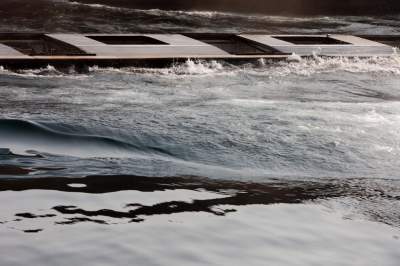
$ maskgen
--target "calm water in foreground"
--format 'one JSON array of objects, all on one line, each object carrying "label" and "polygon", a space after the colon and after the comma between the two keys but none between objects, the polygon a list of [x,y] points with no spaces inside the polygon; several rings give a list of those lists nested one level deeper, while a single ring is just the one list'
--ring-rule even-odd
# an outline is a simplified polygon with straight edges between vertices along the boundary
[{"label": "calm water in foreground", "polygon": [[[400,255],[400,56],[395,54],[390,58],[352,59],[310,59],[299,62],[271,62],[259,61],[239,66],[221,62],[201,62],[193,60],[164,69],[142,69],[138,68],[108,69],[91,68],[87,73],[61,72],[51,68],[12,72],[0,67],[0,243],[0,265],[299,265],[399,265]],[[328,32],[367,34],[395,34],[400,32],[399,17],[325,17],[301,18],[209,12],[147,11],[100,5],[85,5],[63,1],[38,1],[38,5],[20,0],[24,8],[12,11],[1,9],[0,31],[16,30],[62,32],[165,32],[194,31],[307,33]]]}]

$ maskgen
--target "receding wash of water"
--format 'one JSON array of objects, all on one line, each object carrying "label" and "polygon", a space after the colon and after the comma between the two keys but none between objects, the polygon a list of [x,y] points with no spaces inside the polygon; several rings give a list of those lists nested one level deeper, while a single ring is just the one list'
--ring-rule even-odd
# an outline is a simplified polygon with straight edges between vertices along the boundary
[{"label": "receding wash of water", "polygon": [[[52,65],[36,68],[13,69],[0,65],[0,266],[141,265],[250,265],[398,266],[400,258],[400,56],[394,48],[393,54],[386,56],[337,57],[289,55],[285,60],[259,59],[238,63],[220,59],[204,60],[191,58],[160,67],[130,66],[98,66],[58,68]],[[2,0],[0,4],[0,32],[78,34],[132,34],[213,33],[304,34],[385,35],[400,36],[400,13],[397,1],[340,1],[328,1],[323,5],[318,1],[304,0],[292,5],[287,0],[278,5],[273,1],[201,1],[49,0]]]}]

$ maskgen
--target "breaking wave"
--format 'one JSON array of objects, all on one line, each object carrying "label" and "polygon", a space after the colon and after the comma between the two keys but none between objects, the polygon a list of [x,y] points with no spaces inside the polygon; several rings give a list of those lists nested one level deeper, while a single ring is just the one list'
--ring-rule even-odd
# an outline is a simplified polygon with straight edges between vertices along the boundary
[{"label": "breaking wave", "polygon": [[230,63],[225,61],[189,59],[185,62],[181,63],[176,63],[169,67],[161,68],[153,68],[131,67],[116,68],[108,67],[104,68],[96,66],[89,68],[87,73],[79,73],[73,67],[65,69],[57,69],[50,65],[45,68],[12,71],[0,66],[0,75],[6,75],[27,77],[62,78],[87,78],[90,74],[99,73],[115,73],[126,74],[159,75],[173,78],[176,76],[197,76],[201,77],[208,76],[229,76],[242,74],[247,75],[263,76],[271,78],[289,76],[289,75],[308,76],[324,73],[346,72],[353,73],[364,73],[392,75],[396,76],[400,75],[400,56],[396,52],[390,57],[353,58],[341,57],[332,58],[315,56],[310,58],[305,58],[294,61],[288,60],[279,61],[264,59],[254,60],[253,62],[239,65]]},{"label": "breaking wave", "polygon": [[[160,147],[151,147],[131,137],[131,142],[122,141],[114,137],[107,137],[90,134],[89,132],[77,133],[71,125],[48,125],[24,120],[0,119],[0,146],[4,149],[8,149],[19,154],[24,154],[28,151],[43,152],[70,156],[89,157],[128,157],[143,156],[147,154],[170,155]],[[71,133],[64,133],[69,131]]]},{"label": "breaking wave", "polygon": [[395,53],[392,57],[353,58],[340,58],[316,57],[302,59],[298,62],[282,61],[277,61],[260,59],[252,63],[237,65],[232,64],[222,61],[210,61],[190,59],[183,63],[176,64],[168,68],[140,68],[136,67],[114,68],[104,68],[94,67],[90,68],[90,72],[113,72],[130,74],[154,74],[166,76],[196,76],[219,75],[232,75],[245,74],[270,77],[281,77],[290,75],[309,76],[314,74],[339,72],[342,71],[352,73],[378,73],[392,75],[400,75],[400,57]]}]

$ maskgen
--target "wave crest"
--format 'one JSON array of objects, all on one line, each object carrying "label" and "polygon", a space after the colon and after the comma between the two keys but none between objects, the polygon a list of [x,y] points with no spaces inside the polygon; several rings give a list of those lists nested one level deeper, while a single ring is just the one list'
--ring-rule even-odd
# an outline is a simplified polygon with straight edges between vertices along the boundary
[{"label": "wave crest", "polygon": [[113,68],[100,68],[96,67],[90,68],[90,72],[114,72],[130,74],[154,74],[166,76],[193,76],[228,75],[247,74],[259,76],[274,77],[281,77],[290,75],[309,76],[314,74],[340,72],[341,71],[352,73],[381,73],[391,75],[400,75],[400,57],[397,53],[390,57],[352,58],[340,57],[332,58],[315,56],[312,58],[305,58],[295,61],[291,60],[277,61],[260,59],[251,63],[239,65],[232,64],[222,61],[210,61],[189,59],[184,63],[176,64],[169,68],[147,68],[129,67],[117,69]]},{"label": "wave crest", "polygon": [[92,134],[72,133],[75,129],[71,126],[59,125],[54,125],[53,128],[47,125],[30,121],[11,119],[0,119],[0,147],[22,154],[29,150],[35,150],[41,152],[71,156],[84,157],[125,157],[146,156],[150,154],[157,155],[171,155],[160,147],[146,145],[138,138],[132,137],[131,141],[127,142],[114,137],[101,136]]},{"label": "wave crest", "polygon": [[161,68],[128,67],[119,68],[94,66],[89,68],[88,73],[81,73],[77,72],[72,68],[59,70],[50,65],[45,68],[21,70],[14,72],[0,66],[0,75],[13,75],[25,77],[56,78],[63,78],[67,77],[76,79],[87,78],[90,74],[103,73],[136,74],[143,75],[155,75],[174,78],[178,76],[194,76],[203,77],[221,75],[219,76],[246,75],[264,76],[270,78],[279,77],[283,77],[291,75],[304,76],[310,76],[315,74],[341,72],[356,73],[377,73],[396,76],[400,75],[400,55],[395,52],[389,57],[352,58],[344,57],[324,57],[316,56],[309,58],[300,58],[293,60],[293,56],[287,60],[279,61],[264,59],[260,59],[244,64],[235,64],[229,63],[223,60],[211,60],[189,59],[182,63],[178,63],[174,64],[169,67]]}]

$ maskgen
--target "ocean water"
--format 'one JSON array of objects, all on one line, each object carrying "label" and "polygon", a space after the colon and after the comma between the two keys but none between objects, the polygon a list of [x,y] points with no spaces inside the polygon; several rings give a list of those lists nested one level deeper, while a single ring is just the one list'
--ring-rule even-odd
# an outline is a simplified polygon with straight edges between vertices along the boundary
[{"label": "ocean water", "polygon": [[[390,58],[312,58],[294,62],[272,62],[261,60],[247,64],[233,65],[223,61],[199,61],[194,59],[162,69],[126,68],[119,69],[93,67],[83,74],[72,69],[61,71],[51,67],[13,72],[0,66],[0,261],[1,265],[217,265],[398,265],[400,254],[400,57],[395,51]],[[100,4],[86,4],[64,1],[19,1],[3,1],[0,5],[0,31],[91,32],[226,32],[396,34],[400,32],[399,15],[374,17],[338,16],[295,17],[201,11],[144,10]]]}]

